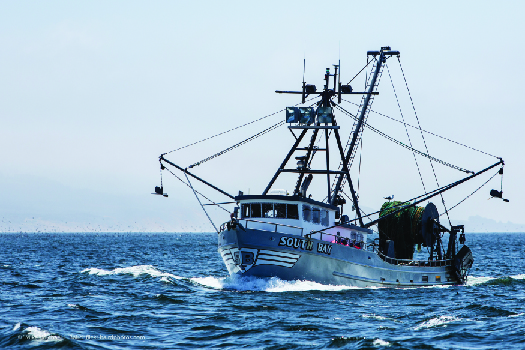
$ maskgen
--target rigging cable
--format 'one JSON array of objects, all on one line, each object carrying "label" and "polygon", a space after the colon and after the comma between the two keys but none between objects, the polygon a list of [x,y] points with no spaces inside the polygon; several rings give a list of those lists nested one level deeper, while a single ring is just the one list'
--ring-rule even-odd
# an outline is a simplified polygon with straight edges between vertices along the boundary
[{"label": "rigging cable", "polygon": [[367,63],[353,78],[349,81],[347,85],[349,85],[362,71],[366,69],[366,68],[370,63],[376,61],[374,60],[368,60],[368,55],[367,57]]},{"label": "rigging cable", "polygon": [[[208,140],[216,137],[230,132],[249,125],[279,113],[286,110],[286,108],[285,108],[270,114],[263,117],[244,124],[228,130],[214,135],[187,145],[165,153],[163,155],[178,151],[180,150],[194,145]],[[319,97],[315,96],[310,99],[304,102],[307,102],[312,100]],[[297,106],[303,103],[299,103],[294,106]]]},{"label": "rigging cable", "polygon": [[[360,191],[360,178],[362,159],[362,148],[363,142],[361,139],[360,146],[360,150],[359,161],[358,172],[357,185],[357,189],[356,198],[359,199]],[[364,213],[361,209],[359,206],[360,211]],[[356,220],[357,218],[357,211],[356,213]],[[364,133],[363,131],[362,135]]]},{"label": "rigging cable", "polygon": [[212,225],[217,233],[218,235],[219,233],[219,232],[204,207],[200,200],[189,179],[187,175],[187,174],[186,170],[184,173],[189,184],[191,189],[192,189],[194,194],[202,208],[209,220]]},{"label": "rigging cable", "polygon": [[285,108],[273,113],[263,117],[234,128],[228,130],[212,136],[206,138],[196,142],[187,145],[176,149],[165,153],[166,154],[172,153],[180,150],[194,145],[205,141],[216,137],[222,135],[251,124],[269,117],[281,112],[285,110],[287,108]]},{"label": "rigging cable", "polygon": [[[409,96],[414,112],[423,141],[427,154],[429,153],[425,138],[424,137],[417,113],[415,107],[407,82],[404,71],[401,64],[399,55],[397,56],[399,64],[405,83]],[[440,194],[442,201],[450,226],[452,226],[446,205],[442,194]],[[435,171],[432,161],[430,164],[438,187],[440,186]]]},{"label": "rigging cable", "polygon": [[[390,72],[387,64],[385,63],[388,75],[390,79],[391,83],[394,93],[399,110],[403,123],[410,146],[410,147],[414,148],[413,147],[409,133],[407,128],[402,110],[399,101]],[[416,165],[419,175],[424,191],[425,192],[426,192],[426,188],[424,182],[420,169],[415,152],[412,152]],[[428,154],[428,149],[427,152]]]},{"label": "rigging cable", "polygon": [[[444,161],[431,156],[429,154],[422,152],[399,141],[388,135],[373,127],[367,123],[363,123],[364,126],[378,134],[391,141],[409,150],[429,159],[430,160],[435,162],[460,171],[467,173],[473,173],[472,171],[465,169]],[[340,106],[335,106],[340,110],[351,117],[357,120],[357,117],[353,115],[349,112]]]},{"label": "rigging cable", "polygon": [[[405,207],[409,207],[419,199],[423,197],[431,195],[434,196],[438,193],[444,191],[448,190],[458,185],[475,177],[499,164],[503,161],[500,158],[500,162],[497,163],[477,173],[468,177],[434,190],[418,196],[403,202],[398,205],[391,207],[391,209],[404,209]],[[368,218],[372,216],[381,212],[379,209],[378,211],[362,216],[362,218]],[[336,225],[319,230],[314,232],[320,232],[338,226]],[[349,222],[354,222],[359,219],[352,219],[354,220],[349,220]],[[479,188],[468,196],[469,197],[479,189]],[[487,182],[480,187],[480,188],[484,186],[488,181]],[[376,221],[373,225],[377,225]],[[458,206],[461,202],[455,205]],[[347,196],[346,193],[342,192]]]},{"label": "rigging cable", "polygon": [[281,121],[260,132],[240,142],[221,151],[215,154],[195,163],[189,166],[188,167],[188,168],[192,168],[200,165],[206,162],[224,154],[230,151],[263,135],[283,125],[287,121]]},{"label": "rigging cable", "polygon": [[[500,158],[496,156],[491,154],[477,149],[450,139],[431,132],[423,129],[421,129],[408,123],[404,123],[404,122],[379,112],[372,110],[370,111],[374,113],[392,120],[394,121],[416,129],[420,129],[421,131],[440,138],[445,140],[456,144],[470,149],[495,158]],[[360,106],[358,104],[344,99],[341,100],[356,106]]]},{"label": "rigging cable", "polygon": [[224,154],[251,141],[269,132],[274,130],[283,125],[287,122],[285,121],[281,121],[248,138],[219,152],[202,160],[195,163],[189,166],[188,167],[188,168],[192,168],[200,165],[206,162]]},{"label": "rigging cable", "polygon": [[[450,208],[449,208],[448,212],[449,212],[470,197],[484,186],[491,180],[499,173],[499,169],[498,172],[497,172],[484,183],[474,191],[459,202],[455,205]],[[445,214],[446,213],[443,213],[439,215],[441,216]]]},{"label": "rigging cable", "polygon": [[[195,192],[218,207],[225,211],[229,213],[231,213],[230,211],[218,204],[213,201],[198,191],[195,190]],[[192,188],[191,186],[182,179],[179,177],[168,168],[167,167],[163,167],[180,181],[187,186],[191,188]]]},{"label": "rigging cable", "polygon": [[[368,117],[374,98],[371,94],[366,110],[364,112],[364,120],[365,125]],[[348,171],[351,167],[355,156],[356,149],[355,146],[347,163]],[[362,139],[362,135],[363,129],[355,131],[357,132],[356,146],[358,146]],[[372,72],[376,66],[375,65],[371,68],[371,72],[370,76],[367,76],[365,80],[365,90],[367,90],[368,86],[369,79],[371,79],[373,75]],[[382,76],[384,66],[382,66],[378,74],[376,82],[374,86],[378,86]],[[351,132],[348,140],[345,146],[344,151],[346,153],[349,146],[350,146],[353,132]],[[339,177],[335,176],[331,188],[332,193],[335,189],[338,178]],[[367,64],[365,68],[372,62],[378,62],[375,56],[369,62],[367,57]],[[346,180],[344,176],[341,182],[341,187],[345,186]],[[361,100],[361,105],[358,106],[362,109],[365,98],[364,95]],[[340,162],[338,169],[342,169],[343,163],[344,162]],[[358,124],[357,119],[353,126],[354,129]],[[337,107],[336,103],[332,103],[332,105]]]},{"label": "rigging cable", "polygon": [[164,166],[159,160],[160,166],[160,175],[161,189],[163,189],[163,181],[162,170],[166,168]]}]

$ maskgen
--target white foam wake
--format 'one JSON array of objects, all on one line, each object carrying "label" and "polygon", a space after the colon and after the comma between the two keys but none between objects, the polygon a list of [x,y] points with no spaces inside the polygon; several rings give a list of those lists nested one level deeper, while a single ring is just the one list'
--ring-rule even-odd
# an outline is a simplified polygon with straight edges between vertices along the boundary
[{"label": "white foam wake", "polygon": [[[34,326],[31,326],[23,329],[19,338],[33,341],[46,342],[59,342],[65,339],[58,335],[53,335],[49,332],[38,327]],[[21,328],[21,324],[17,323],[12,330],[18,330]]]},{"label": "white foam wake", "polygon": [[390,345],[391,344],[387,341],[385,341],[379,338],[378,338],[374,340],[373,343],[374,346],[385,346],[389,347]]},{"label": "white foam wake", "polygon": [[495,279],[494,277],[478,277],[468,276],[466,285],[469,286],[473,286],[488,282]]},{"label": "white foam wake", "polygon": [[419,330],[425,328],[429,328],[441,326],[446,327],[448,323],[460,321],[461,319],[457,318],[453,316],[449,316],[443,315],[445,316],[441,316],[433,318],[423,322],[414,328],[414,330]]},{"label": "white foam wake", "polygon": [[403,322],[396,319],[390,318],[374,314],[362,314],[361,317],[366,318],[373,319],[381,321],[387,320],[395,322]]},{"label": "white foam wake", "polygon": [[116,268],[112,270],[107,270],[96,268],[87,268],[80,272],[84,273],[101,276],[113,275],[124,274],[130,274],[134,276],[132,277],[137,277],[141,275],[148,275],[152,277],[161,277],[161,281],[167,281],[171,278],[176,279],[181,279],[184,277],[177,276],[169,273],[163,272],[150,265],[138,265],[134,266],[122,268]]},{"label": "white foam wake", "polygon": [[191,278],[190,280],[195,283],[207,287],[219,290],[252,291],[277,292],[286,292],[309,291],[317,290],[318,291],[339,291],[353,289],[363,289],[358,287],[344,286],[325,285],[310,281],[294,280],[296,281],[285,281],[274,277],[267,279],[252,277],[242,277],[238,278],[232,277],[215,277],[210,276],[206,277],[201,277]]},{"label": "white foam wake", "polygon": [[[469,276],[467,279],[467,286],[473,286],[485,283],[502,277],[477,277]],[[525,278],[525,274],[517,274],[519,275],[509,276],[509,277],[515,280],[524,280]]]}]

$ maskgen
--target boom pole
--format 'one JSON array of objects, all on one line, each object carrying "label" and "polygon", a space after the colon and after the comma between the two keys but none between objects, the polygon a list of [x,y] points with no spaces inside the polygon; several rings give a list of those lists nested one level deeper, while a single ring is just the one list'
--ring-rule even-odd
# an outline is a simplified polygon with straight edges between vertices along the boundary
[{"label": "boom pole", "polygon": [[[384,47],[379,51],[369,51],[367,55],[379,56],[373,76],[367,92],[364,101],[358,120],[356,127],[353,133],[352,139],[344,163],[348,164],[351,156],[356,145],[357,138],[363,126],[364,120],[376,83],[378,76],[383,64],[386,60],[386,56],[399,55],[399,51],[390,51],[390,47]],[[331,204],[333,205],[341,189],[341,186],[344,176],[340,175],[337,181],[332,198]],[[351,187],[352,197],[356,199],[357,197],[352,188]],[[358,217],[361,218],[360,212],[357,212]],[[357,203],[353,204],[358,207]]]}]

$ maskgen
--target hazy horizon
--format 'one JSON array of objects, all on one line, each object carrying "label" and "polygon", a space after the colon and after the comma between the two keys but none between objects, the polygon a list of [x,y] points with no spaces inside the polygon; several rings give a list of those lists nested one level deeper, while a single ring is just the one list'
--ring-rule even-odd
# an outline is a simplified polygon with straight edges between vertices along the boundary
[{"label": "hazy horizon", "polygon": [[[525,24],[521,18],[525,4],[516,0],[500,3],[478,1],[427,3],[405,1],[393,3],[334,2],[329,5],[306,1],[252,3],[159,1],[153,4],[133,1],[75,3],[64,1],[40,2],[17,1],[0,3],[0,116],[0,232],[36,230],[49,232],[69,230],[136,232],[208,232],[213,230],[190,189],[164,170],[162,182],[169,198],[150,195],[160,183],[158,155],[273,113],[301,101],[297,96],[275,95],[274,90],[300,90],[306,58],[305,80],[321,89],[324,70],[341,61],[342,82],[348,82],[366,63],[366,52],[388,45],[402,53],[400,59],[421,128],[502,158],[506,162],[502,196],[511,200],[507,203],[489,197],[490,188],[500,190],[500,175],[449,214],[453,223],[465,222],[477,229],[501,227],[500,233],[525,227],[524,207],[523,158],[525,123],[521,103],[525,73],[513,63],[522,57],[521,33],[525,33]],[[352,166],[351,173],[359,187],[361,205],[373,211],[379,210],[385,196],[395,194],[396,201],[409,199],[424,192],[412,154],[366,129],[363,134],[362,167]],[[192,170],[198,175],[230,193],[261,193],[295,140],[284,126],[248,144]],[[388,60],[372,110],[417,126],[412,105],[396,58]],[[235,131],[166,156],[175,163],[185,167],[285,119],[282,112]],[[426,134],[424,139],[432,156],[476,172],[498,161],[494,158]],[[408,145],[405,128],[373,112],[367,123]],[[496,172],[498,168],[444,196],[448,209],[464,198]],[[440,186],[462,178],[466,174],[434,164]],[[427,191],[438,187],[427,159],[417,157]],[[353,121],[337,113],[344,144]],[[197,183],[194,187],[219,203],[228,199]],[[426,151],[418,130],[410,129],[410,137],[415,149]],[[210,214],[218,225],[229,219],[229,214],[210,207]],[[296,181],[294,177],[280,179],[275,188],[292,189]],[[363,89],[364,72],[352,84],[355,90]],[[321,181],[313,183],[324,197],[326,189]],[[440,198],[433,201],[443,213]],[[357,110],[347,103],[344,107],[353,112]],[[358,104],[360,96],[348,98]]]}]

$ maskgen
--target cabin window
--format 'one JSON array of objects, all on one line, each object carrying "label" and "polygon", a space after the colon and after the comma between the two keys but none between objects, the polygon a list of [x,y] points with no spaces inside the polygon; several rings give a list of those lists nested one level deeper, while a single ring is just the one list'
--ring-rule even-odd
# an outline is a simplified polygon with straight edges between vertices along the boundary
[{"label": "cabin window", "polygon": [[328,226],[329,224],[329,212],[325,210],[322,210],[321,213],[321,224],[325,226]]},{"label": "cabin window", "polygon": [[273,203],[252,203],[248,204],[241,204],[241,212],[242,218],[278,218],[299,219],[298,204]]},{"label": "cabin window", "polygon": [[267,218],[272,218],[276,216],[274,214],[273,203],[262,203],[262,217]]},{"label": "cabin window", "polygon": [[286,205],[287,211],[287,218],[290,219],[299,219],[298,206],[299,205],[293,204],[288,204]]},{"label": "cabin window", "polygon": [[250,208],[251,206],[251,217],[260,218],[261,216],[261,204],[259,203],[251,203]]},{"label": "cabin window", "polygon": [[242,211],[242,218],[249,218],[250,216],[250,204],[243,204],[241,205]]},{"label": "cabin window", "polygon": [[276,203],[274,203],[275,217],[278,218],[286,218],[286,204]]},{"label": "cabin window", "polygon": [[303,220],[306,221],[311,221],[311,207],[303,204]]},{"label": "cabin window", "polygon": [[319,224],[320,222],[320,209],[316,207],[314,207],[312,211],[312,222],[316,224]]}]

